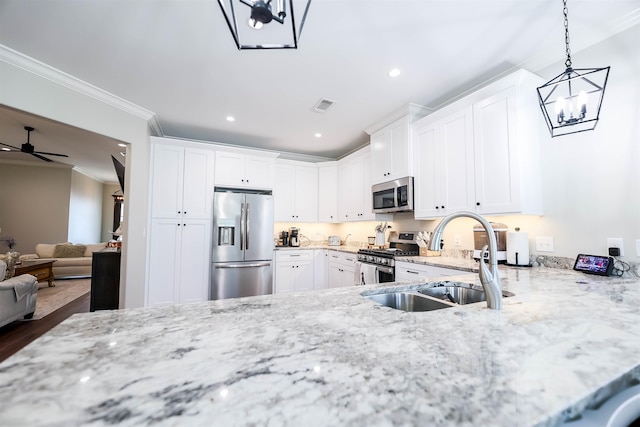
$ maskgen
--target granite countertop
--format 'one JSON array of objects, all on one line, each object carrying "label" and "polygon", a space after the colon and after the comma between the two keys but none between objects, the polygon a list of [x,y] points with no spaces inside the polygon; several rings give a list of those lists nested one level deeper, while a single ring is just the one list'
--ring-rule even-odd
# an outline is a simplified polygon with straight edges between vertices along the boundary
[{"label": "granite countertop", "polygon": [[[380,292],[394,285],[387,284],[217,301],[152,309],[136,309],[76,314],[0,364],[0,425],[209,425],[348,426],[428,425],[433,426],[553,426],[626,383],[640,380],[640,283],[639,279],[603,278],[565,270],[542,268],[504,268],[503,288],[516,294],[504,300],[503,311],[490,310],[482,303],[413,314],[382,307],[359,295],[363,292]],[[464,274],[457,279],[479,286],[476,275]],[[415,288],[419,284],[405,284],[395,288]]]}]

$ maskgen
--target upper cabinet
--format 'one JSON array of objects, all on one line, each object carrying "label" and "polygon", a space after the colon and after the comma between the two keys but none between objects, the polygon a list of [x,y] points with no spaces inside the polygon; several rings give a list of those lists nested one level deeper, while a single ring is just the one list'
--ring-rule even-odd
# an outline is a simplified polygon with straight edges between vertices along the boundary
[{"label": "upper cabinet", "polygon": [[397,111],[381,122],[383,126],[378,125],[366,130],[370,133],[371,163],[372,167],[371,174],[371,183],[375,184],[389,181],[407,176],[413,176],[412,147],[412,134],[411,123],[419,118],[423,117],[430,111],[426,108],[410,103],[407,107]]},{"label": "upper cabinet", "polygon": [[318,222],[318,170],[315,164],[277,159],[275,171],[275,184],[273,189],[274,201],[274,219],[278,222]]},{"label": "upper cabinet", "polygon": [[226,186],[237,188],[272,189],[274,181],[275,159],[268,156],[259,156],[232,151],[217,151],[216,155],[215,174],[215,182],[216,186]]},{"label": "upper cabinet", "polygon": [[155,218],[175,218],[208,219],[211,215],[214,181],[214,166],[215,152],[202,144],[178,142],[168,139],[152,138],[151,155],[151,215]]},{"label": "upper cabinet", "polygon": [[337,162],[326,162],[322,163],[318,163],[318,221],[325,223],[334,223],[338,221],[338,169]]},{"label": "upper cabinet", "polygon": [[539,215],[543,214],[542,201],[540,143],[545,131],[538,106],[535,88],[543,83],[542,79],[524,70],[520,70],[473,93],[414,123],[413,128],[415,178],[416,219],[426,219],[444,216],[457,211],[468,210],[485,215],[522,213]]},{"label": "upper cabinet", "polygon": [[338,217],[340,222],[371,220],[375,220],[376,218],[372,211],[371,176],[369,147],[366,147],[338,161]]}]

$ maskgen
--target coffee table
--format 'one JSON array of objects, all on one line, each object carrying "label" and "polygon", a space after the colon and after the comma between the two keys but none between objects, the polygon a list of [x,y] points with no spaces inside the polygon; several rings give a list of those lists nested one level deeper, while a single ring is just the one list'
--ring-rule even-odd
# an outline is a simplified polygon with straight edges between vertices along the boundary
[{"label": "coffee table", "polygon": [[48,281],[48,286],[53,287],[55,286],[53,282],[54,276],[52,270],[52,266],[55,261],[35,260],[23,260],[21,264],[15,266],[15,276],[23,274],[31,274],[37,278],[38,282],[46,280]]}]

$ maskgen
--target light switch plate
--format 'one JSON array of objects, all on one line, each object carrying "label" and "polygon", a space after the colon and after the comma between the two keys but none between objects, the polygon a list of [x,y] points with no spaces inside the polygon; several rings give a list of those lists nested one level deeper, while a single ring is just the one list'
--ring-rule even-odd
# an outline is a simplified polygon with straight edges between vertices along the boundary
[{"label": "light switch plate", "polygon": [[541,252],[554,252],[554,241],[553,237],[542,236],[538,236],[537,238],[536,236],[536,251]]},{"label": "light switch plate", "polygon": [[636,256],[639,257],[640,257],[640,239],[636,239],[635,241],[636,249]]}]

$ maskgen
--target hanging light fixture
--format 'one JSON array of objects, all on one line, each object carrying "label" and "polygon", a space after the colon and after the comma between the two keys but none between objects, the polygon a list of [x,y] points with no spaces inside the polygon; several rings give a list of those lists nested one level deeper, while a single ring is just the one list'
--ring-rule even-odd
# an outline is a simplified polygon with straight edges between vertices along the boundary
[{"label": "hanging light fixture", "polygon": [[[312,0],[295,0],[298,7],[303,6],[304,10],[301,21],[297,21],[294,12],[294,0],[236,0],[217,0],[220,6],[236,45],[239,50],[246,49],[297,49],[298,43],[311,1]],[[275,3],[275,11],[274,11],[271,3]]]},{"label": "hanging light fixture", "polygon": [[567,0],[563,0],[564,25],[565,29],[566,60],[565,64],[566,68],[564,72],[537,89],[540,106],[552,137],[593,130],[598,122],[601,107],[610,67],[576,69],[572,67],[569,43],[568,14]]}]

